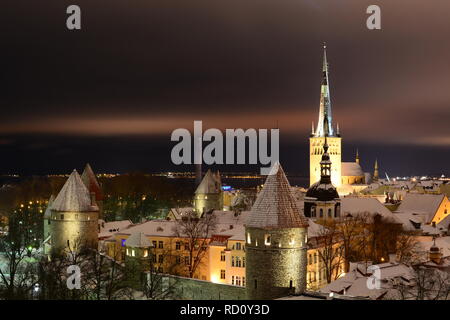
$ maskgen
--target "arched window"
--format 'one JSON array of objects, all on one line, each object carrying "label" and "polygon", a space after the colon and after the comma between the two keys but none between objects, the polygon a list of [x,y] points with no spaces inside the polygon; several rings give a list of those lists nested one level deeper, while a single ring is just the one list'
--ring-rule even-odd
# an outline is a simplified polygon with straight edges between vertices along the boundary
[{"label": "arched window", "polygon": [[323,215],[323,210],[321,207],[320,212],[320,214],[319,214],[322,219]]},{"label": "arched window", "polygon": [[315,206],[312,206],[311,209],[311,217],[316,217],[316,210]]}]

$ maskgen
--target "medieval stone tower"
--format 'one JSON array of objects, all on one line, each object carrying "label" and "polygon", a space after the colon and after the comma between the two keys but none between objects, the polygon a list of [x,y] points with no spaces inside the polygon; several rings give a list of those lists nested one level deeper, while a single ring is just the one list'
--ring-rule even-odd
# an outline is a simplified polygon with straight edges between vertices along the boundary
[{"label": "medieval stone tower", "polygon": [[340,187],[342,183],[341,178],[341,138],[338,125],[336,131],[333,125],[332,119],[331,102],[328,72],[328,66],[326,52],[326,46],[324,46],[323,69],[320,102],[319,119],[315,130],[313,122],[312,132],[310,136],[310,186],[320,180],[320,164],[326,135],[329,148],[329,153],[331,161],[334,165],[331,174],[331,181],[336,187]]},{"label": "medieval stone tower", "polygon": [[223,210],[223,194],[221,180],[219,172],[213,173],[209,170],[208,170],[195,192],[194,203],[195,210],[198,216],[200,216],[204,213],[213,210]]},{"label": "medieval stone tower", "polygon": [[245,226],[246,238],[246,260],[247,298],[252,300],[261,299],[273,299],[293,293],[300,294],[306,290],[307,244],[307,230],[308,224],[306,218],[301,214],[291,193],[289,183],[280,164],[276,163],[273,167],[250,213]]},{"label": "medieval stone tower", "polygon": [[81,178],[75,169],[71,174],[52,204],[50,210],[50,224],[51,248],[53,252],[59,252],[65,249],[78,250],[82,247],[87,247],[97,249],[98,241],[98,214],[99,210],[95,202],[95,193],[90,193],[81,179]]}]

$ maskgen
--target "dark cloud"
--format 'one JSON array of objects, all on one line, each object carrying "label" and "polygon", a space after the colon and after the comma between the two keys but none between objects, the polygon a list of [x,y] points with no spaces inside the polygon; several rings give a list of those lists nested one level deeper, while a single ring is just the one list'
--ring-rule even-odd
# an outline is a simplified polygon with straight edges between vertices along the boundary
[{"label": "dark cloud", "polygon": [[[448,32],[450,25],[447,15],[450,5],[447,0],[436,0],[430,5],[421,0],[377,1],[382,10],[382,31],[370,31],[365,27],[366,9],[374,1],[360,0],[336,0],[298,1],[290,0],[204,1],[130,0],[76,1],[82,10],[82,31],[70,32],[65,27],[67,1],[33,2],[18,0],[2,5],[1,59],[0,132],[17,147],[16,135],[34,134],[29,145],[43,146],[48,135],[71,135],[79,144],[66,149],[62,140],[57,140],[55,149],[72,150],[72,157],[89,148],[95,137],[122,136],[133,145],[141,141],[136,136],[150,135],[153,144],[168,144],[168,133],[179,126],[190,127],[193,120],[204,120],[209,127],[271,127],[278,123],[285,137],[305,148],[311,121],[316,121],[318,109],[322,42],[327,41],[331,72],[331,90],[334,118],[340,123],[346,145],[379,145],[378,153],[393,152],[388,164],[400,171],[401,166],[395,163],[395,156],[399,154],[393,146],[404,145],[409,148],[434,145],[435,164],[418,159],[417,167],[410,170],[432,171],[433,166],[446,170],[444,162],[438,161],[450,145],[448,120],[450,115],[450,76]],[[151,161],[155,169],[165,167],[162,159]],[[21,156],[10,149],[12,159]],[[42,153],[45,148],[34,148],[33,152]],[[111,147],[103,153],[114,153],[116,149]],[[35,163],[24,164],[32,171]],[[129,153],[131,163],[137,154]],[[112,168],[105,159],[104,168]]]}]

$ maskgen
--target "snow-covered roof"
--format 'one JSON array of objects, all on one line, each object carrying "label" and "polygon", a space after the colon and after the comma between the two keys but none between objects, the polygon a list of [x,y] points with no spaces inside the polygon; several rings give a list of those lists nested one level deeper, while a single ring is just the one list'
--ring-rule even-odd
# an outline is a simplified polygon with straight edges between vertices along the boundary
[{"label": "snow-covered roof", "polygon": [[289,183],[280,164],[276,162],[266,180],[263,188],[259,194],[253,206],[246,222],[246,227],[263,228],[300,228],[308,226],[307,220],[297,207],[295,199],[291,192]]},{"label": "snow-covered roof", "polygon": [[[216,235],[225,236],[230,236],[229,240],[241,241],[245,241],[245,229],[244,225],[235,225],[231,228],[228,227],[224,225],[218,227],[218,229],[221,229],[220,232],[214,234]],[[226,229],[225,230],[220,228],[224,227]]]},{"label": "snow-covered roof", "polygon": [[134,233],[139,233],[139,232],[143,233],[147,236],[156,236],[171,237],[176,236],[175,228],[176,228],[178,222],[174,221],[164,220],[152,220],[135,225],[125,230],[118,232],[121,234],[126,234],[130,235]]},{"label": "snow-covered roof", "polygon": [[362,264],[358,264],[349,272],[340,278],[332,282],[320,290],[320,292],[327,293],[335,292],[355,297],[366,297],[372,299],[380,299],[390,290],[392,290],[392,286],[394,279],[398,279],[402,278],[407,281],[413,279],[413,270],[409,266],[402,264],[390,262],[376,265],[380,270],[379,279],[381,281],[379,289],[375,288],[369,288],[368,283],[369,277],[372,276],[372,272],[367,270],[366,265]]},{"label": "snow-covered roof", "polygon": [[82,181],[79,175],[75,169],[69,177],[51,206],[51,210],[63,212],[63,211],[80,212],[90,212],[99,210],[97,206],[92,206],[90,194],[88,190]]},{"label": "snow-covered roof", "polygon": [[408,212],[421,213],[427,214],[428,218],[428,221],[431,221],[443,200],[444,200],[445,195],[441,194],[437,195],[433,194],[407,193],[404,199],[401,203],[396,212],[404,213]]},{"label": "snow-covered roof", "polygon": [[398,222],[392,212],[384,206],[381,202],[374,198],[362,197],[348,196],[341,199],[341,211],[343,215],[347,215],[349,212],[352,216],[361,213],[369,213],[373,215],[378,214],[385,218],[393,220],[394,222]]},{"label": "snow-covered roof", "polygon": [[[417,236],[419,237],[415,237],[419,246],[419,252],[420,250],[423,254],[423,258],[424,256],[428,261],[428,256],[427,254],[432,246],[434,245],[434,241],[432,236]],[[443,255],[444,259],[446,257],[450,257],[450,236],[446,236],[442,237],[436,237],[435,240],[436,247],[438,247]]]},{"label": "snow-covered roof", "polygon": [[125,230],[134,224],[129,220],[112,221],[110,222],[104,222],[103,220],[99,220],[100,231],[98,237],[101,238],[105,238],[110,236],[114,234]]},{"label": "snow-covered roof", "polygon": [[361,167],[358,163],[354,162],[342,162],[341,165],[341,175],[344,176],[365,176],[365,175]]},{"label": "snow-covered roof", "polygon": [[218,171],[216,174],[212,173],[210,169],[209,169],[203,178],[201,182],[197,188],[195,192],[197,194],[207,194],[220,193],[221,191],[221,186],[220,175]]},{"label": "snow-covered roof", "polygon": [[141,232],[134,232],[129,236],[125,242],[125,245],[129,247],[142,248],[151,247],[152,245],[145,234]]},{"label": "snow-covered roof", "polygon": [[87,163],[83,172],[81,176],[81,178],[86,187],[88,188],[89,192],[94,192],[96,196],[96,200],[99,201],[103,200],[103,194],[101,188],[93,171],[89,163]]}]

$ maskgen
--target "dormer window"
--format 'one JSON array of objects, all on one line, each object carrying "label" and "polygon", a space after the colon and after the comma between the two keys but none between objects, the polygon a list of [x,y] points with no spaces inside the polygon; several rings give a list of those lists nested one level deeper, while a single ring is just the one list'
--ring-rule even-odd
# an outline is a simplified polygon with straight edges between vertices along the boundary
[{"label": "dormer window", "polygon": [[267,246],[271,245],[271,238],[270,234],[266,234],[265,237],[265,245]]}]

